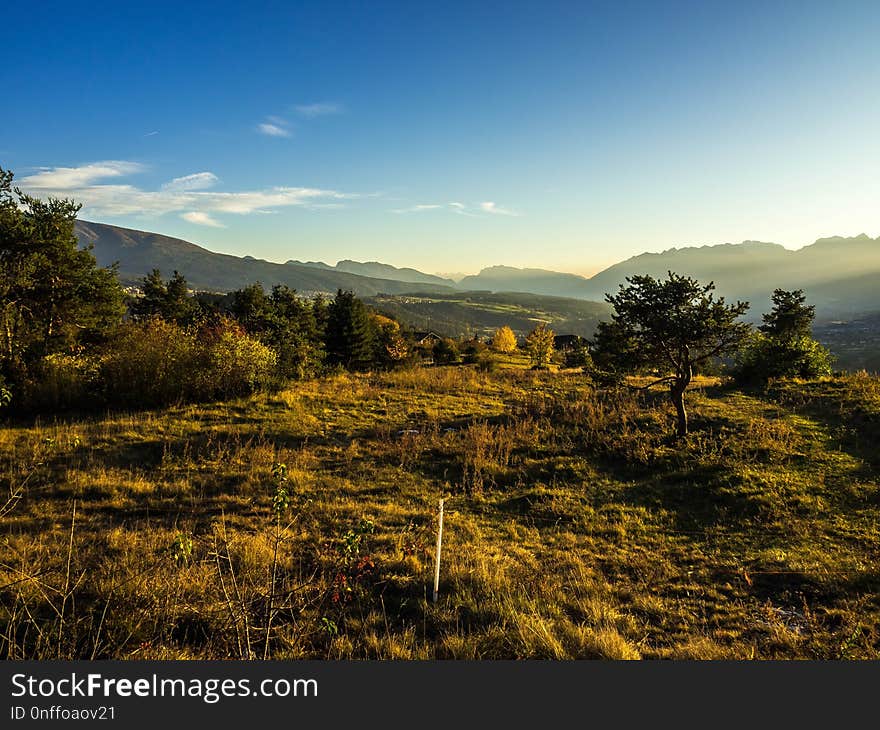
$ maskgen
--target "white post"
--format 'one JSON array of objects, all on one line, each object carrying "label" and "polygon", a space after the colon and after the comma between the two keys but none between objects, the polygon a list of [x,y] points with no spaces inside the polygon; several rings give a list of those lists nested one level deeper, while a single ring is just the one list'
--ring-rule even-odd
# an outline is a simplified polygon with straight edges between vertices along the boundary
[{"label": "white post", "polygon": [[435,569],[433,595],[433,602],[436,603],[438,598],[440,571],[440,564],[442,541],[444,506],[444,499],[440,498],[439,521],[437,538],[435,564]]}]

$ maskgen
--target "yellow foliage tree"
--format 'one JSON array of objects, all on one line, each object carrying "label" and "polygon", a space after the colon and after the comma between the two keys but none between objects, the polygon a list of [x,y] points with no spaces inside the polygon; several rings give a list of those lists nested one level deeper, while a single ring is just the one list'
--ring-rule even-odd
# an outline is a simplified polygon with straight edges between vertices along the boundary
[{"label": "yellow foliage tree", "polygon": [[526,339],[525,349],[531,360],[533,369],[545,369],[549,364],[554,351],[554,332],[543,323],[530,332]]},{"label": "yellow foliage tree", "polygon": [[517,342],[516,337],[510,327],[505,325],[497,329],[492,339],[491,344],[492,348],[497,351],[503,353],[511,353],[515,351],[517,347]]}]

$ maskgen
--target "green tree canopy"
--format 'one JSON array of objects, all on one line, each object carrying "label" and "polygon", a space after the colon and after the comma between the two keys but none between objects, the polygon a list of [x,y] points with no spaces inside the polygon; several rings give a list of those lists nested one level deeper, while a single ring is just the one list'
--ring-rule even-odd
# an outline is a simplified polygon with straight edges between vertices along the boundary
[{"label": "green tree canopy", "polygon": [[141,281],[142,295],[133,301],[131,305],[132,314],[139,318],[145,318],[158,316],[167,321],[182,324],[191,324],[199,308],[197,301],[189,295],[188,285],[184,276],[176,270],[166,284],[159,269],[154,269],[145,277]]},{"label": "green tree canopy", "polygon": [[772,295],[773,307],[770,312],[763,315],[764,323],[740,354],[734,373],[739,381],[750,383],[766,382],[772,378],[812,378],[831,374],[833,359],[832,354],[811,336],[815,307],[806,305],[806,299],[802,290],[787,291],[778,289]]},{"label": "green tree canopy", "polygon": [[374,365],[377,345],[377,332],[372,318],[365,304],[350,291],[339,289],[333,301],[327,306],[326,338],[327,359],[330,364],[338,364],[350,370],[368,370]]},{"label": "green tree canopy", "polygon": [[804,293],[801,289],[790,291],[776,289],[772,295],[773,307],[769,313],[765,313],[762,317],[764,324],[759,327],[760,331],[771,338],[779,340],[788,340],[800,337],[811,337],[812,325],[815,315],[815,306],[805,304],[806,298]]},{"label": "green tree canopy", "polygon": [[555,335],[553,331],[547,327],[546,323],[541,323],[526,336],[524,349],[529,356],[532,364],[532,369],[547,369],[554,352],[554,341]]},{"label": "green tree canopy", "polygon": [[81,343],[100,339],[119,322],[124,311],[123,293],[114,268],[100,268],[89,249],[80,248],[74,232],[74,222],[81,206],[70,200],[50,198],[44,201],[25,194],[12,186],[13,172],[0,169],[0,367],[13,383],[20,381],[35,362],[49,354],[67,349]]},{"label": "green tree canopy", "polygon": [[[748,302],[727,304],[723,297],[714,298],[714,283],[702,284],[691,278],[669,272],[667,279],[659,280],[649,276],[636,276],[629,278],[616,295],[606,295],[606,299],[614,308],[608,343],[624,343],[623,361],[628,368],[648,367],[664,375],[652,384],[669,383],[671,399],[676,409],[678,435],[683,436],[688,434],[688,421],[683,394],[693,378],[694,371],[700,364],[737,350],[750,332],[750,325],[737,321],[747,310]],[[613,353],[605,353],[602,361],[613,358]]]}]

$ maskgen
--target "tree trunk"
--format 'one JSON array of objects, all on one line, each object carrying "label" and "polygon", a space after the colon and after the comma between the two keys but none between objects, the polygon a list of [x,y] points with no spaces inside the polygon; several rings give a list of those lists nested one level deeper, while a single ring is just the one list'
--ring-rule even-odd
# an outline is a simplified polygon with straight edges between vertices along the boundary
[{"label": "tree trunk", "polygon": [[684,394],[693,377],[693,370],[691,365],[687,364],[676,376],[670,387],[670,396],[676,410],[677,416],[677,436],[680,438],[688,436],[688,416],[684,401]]},{"label": "tree trunk", "polygon": [[671,388],[671,398],[676,409],[677,417],[677,437],[684,437],[688,435],[688,417],[686,408],[684,402],[684,388],[679,388],[677,381]]}]

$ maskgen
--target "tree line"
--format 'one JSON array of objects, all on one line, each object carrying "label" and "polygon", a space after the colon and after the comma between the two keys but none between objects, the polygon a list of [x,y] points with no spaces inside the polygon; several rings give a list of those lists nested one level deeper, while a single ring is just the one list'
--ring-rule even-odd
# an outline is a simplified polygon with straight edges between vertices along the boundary
[{"label": "tree line", "polygon": [[[333,298],[303,298],[282,284],[267,291],[258,283],[227,294],[190,293],[185,277],[176,270],[166,281],[157,269],[142,278],[139,297],[125,294],[114,267],[100,268],[91,252],[79,246],[73,228],[80,206],[71,200],[38,200],[12,186],[13,174],[0,168],[0,407],[49,409],[100,404],[137,406],[239,395],[286,380],[312,377],[336,369],[359,371],[391,368],[429,356],[438,364],[470,362],[488,370],[496,363],[486,350],[510,354],[520,346],[509,326],[497,330],[489,346],[474,340],[461,343],[444,337],[430,347],[419,346],[395,320],[370,309],[350,291],[339,290]],[[600,323],[592,341],[580,340],[566,348],[562,365],[581,368],[599,383],[620,383],[629,375],[648,375],[651,385],[666,384],[677,415],[678,434],[687,435],[688,423],[684,395],[695,374],[724,366],[742,383],[764,382],[775,377],[813,377],[831,372],[831,355],[810,336],[815,311],[801,291],[774,291],[772,309],[757,329],[742,320],[750,305],[714,296],[714,285],[670,272],[665,280],[635,275],[606,299],[614,308],[611,320]],[[554,332],[541,323],[524,339],[523,348],[535,369],[546,369],[554,355]]]},{"label": "tree line", "polygon": [[411,357],[412,350],[399,323],[371,310],[350,291],[338,291],[334,297],[305,299],[284,285],[267,291],[258,283],[228,294],[191,293],[184,275],[175,271],[166,281],[157,269],[142,278],[139,297],[127,294],[118,279],[116,267],[100,268],[89,248],[80,248],[73,229],[80,206],[71,200],[39,200],[13,187],[13,173],[0,168],[0,406],[32,411],[100,405],[150,406],[162,403],[239,395],[292,378],[306,378],[337,369],[356,371],[393,367]]}]

